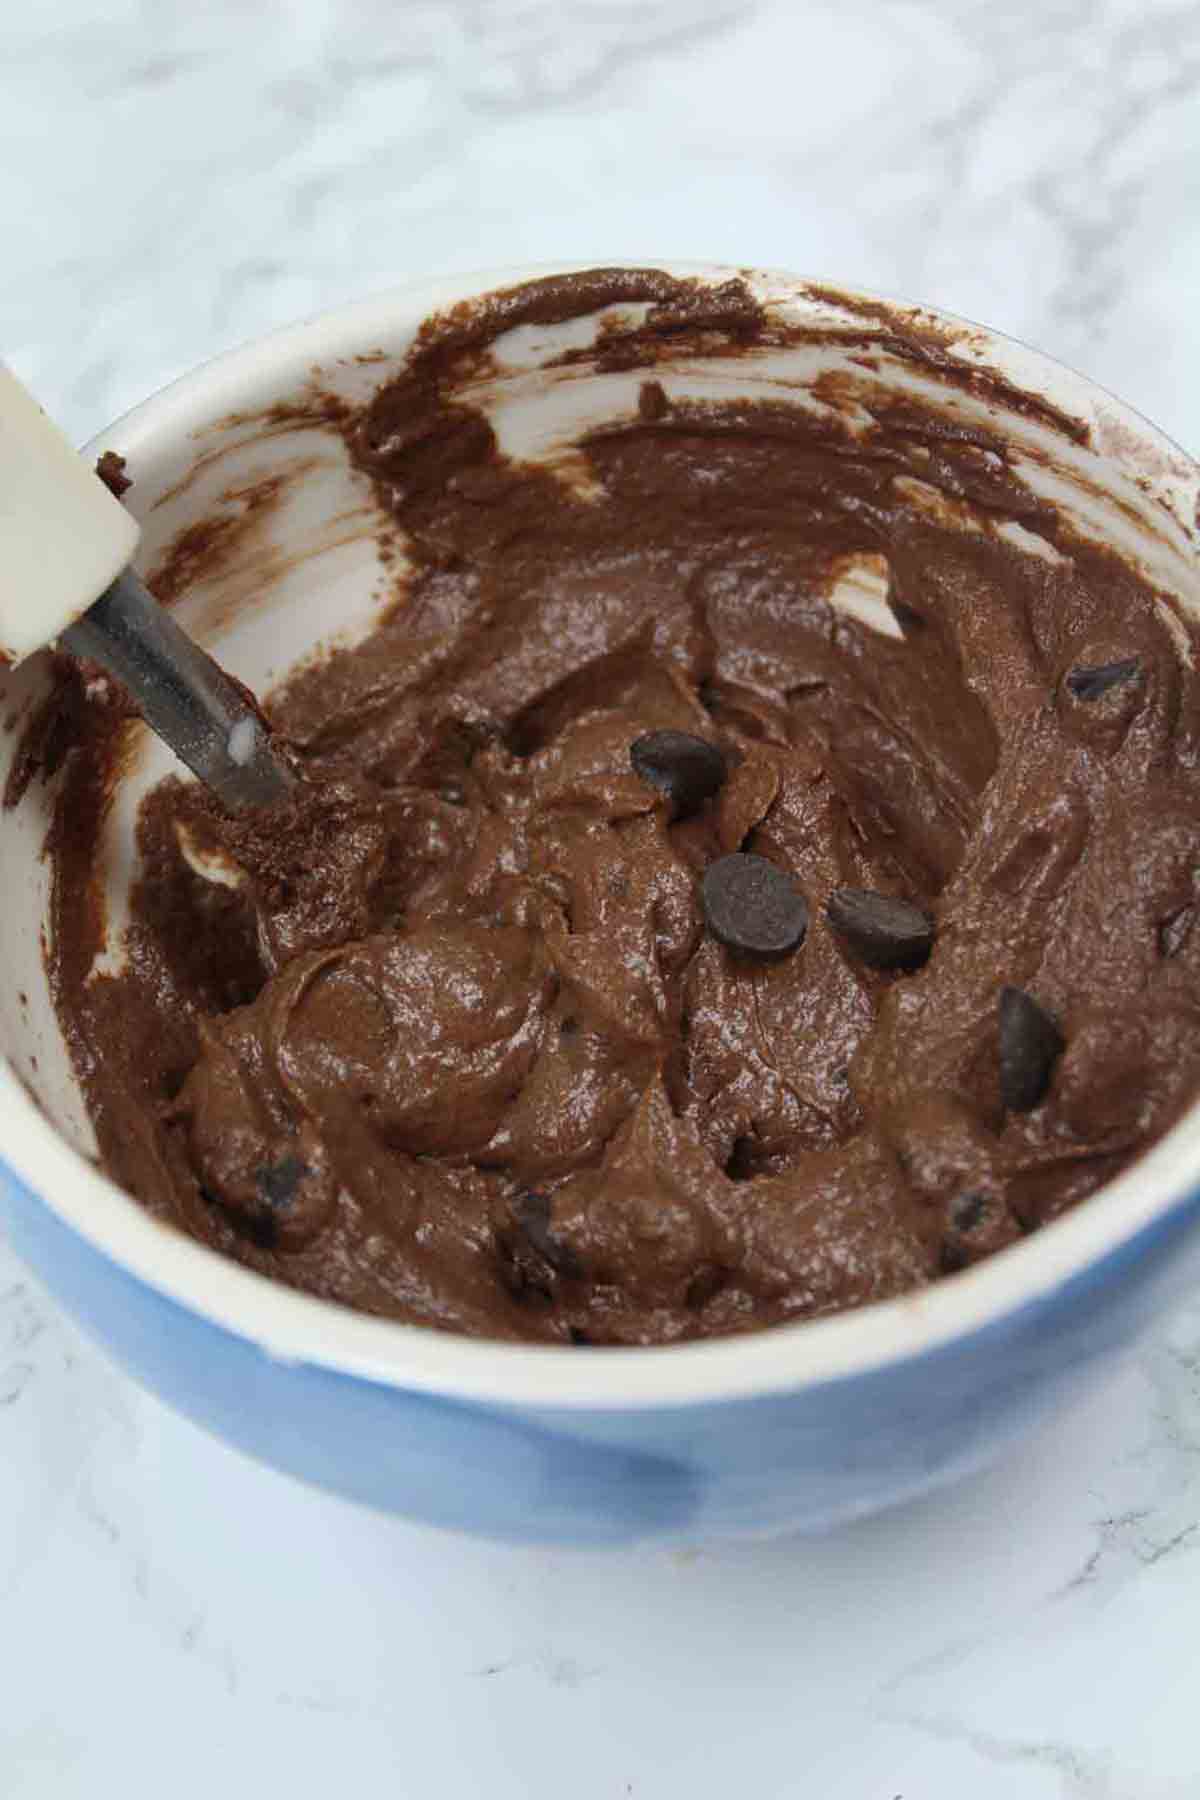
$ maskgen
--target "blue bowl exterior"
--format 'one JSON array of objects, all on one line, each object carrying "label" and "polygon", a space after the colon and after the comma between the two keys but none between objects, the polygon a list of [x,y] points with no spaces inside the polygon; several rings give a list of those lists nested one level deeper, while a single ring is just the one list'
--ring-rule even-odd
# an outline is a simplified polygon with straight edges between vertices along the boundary
[{"label": "blue bowl exterior", "polygon": [[1054,1292],[935,1350],[866,1372],[765,1397],[649,1410],[514,1409],[428,1396],[307,1364],[285,1363],[161,1294],[93,1249],[0,1164],[0,1205],[14,1247],[66,1309],[136,1378],[185,1415],[261,1461],[348,1497],[415,1520],[516,1542],[592,1545],[642,1541],[689,1542],[817,1529],[893,1503],[983,1465],[1105,1367],[1167,1299],[1193,1282],[1200,1259],[1200,1189]]}]

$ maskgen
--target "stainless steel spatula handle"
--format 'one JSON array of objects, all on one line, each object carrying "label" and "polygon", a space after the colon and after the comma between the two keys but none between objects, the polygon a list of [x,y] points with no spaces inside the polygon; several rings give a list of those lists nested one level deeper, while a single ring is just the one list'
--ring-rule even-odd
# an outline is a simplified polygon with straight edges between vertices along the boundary
[{"label": "stainless steel spatula handle", "polygon": [[288,793],[294,779],[276,755],[258,709],[241,688],[175,623],[130,568],[141,530],[7,368],[0,363],[0,661],[12,664],[53,641],[71,653],[92,659],[124,685],[149,727],[232,809],[274,804]]},{"label": "stainless steel spatula handle", "polygon": [[212,658],[185,634],[129,568],[59,637],[60,645],[75,655],[92,659],[120,681],[132,695],[144,720],[206,786],[232,810],[273,805],[286,796],[292,780],[272,747],[268,731],[242,691]]}]

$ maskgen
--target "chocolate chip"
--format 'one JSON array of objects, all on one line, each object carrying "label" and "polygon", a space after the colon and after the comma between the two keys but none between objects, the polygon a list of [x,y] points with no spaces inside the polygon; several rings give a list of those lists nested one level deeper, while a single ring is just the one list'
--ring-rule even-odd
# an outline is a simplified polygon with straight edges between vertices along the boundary
[{"label": "chocolate chip", "polygon": [[296,1212],[301,1186],[310,1171],[309,1166],[298,1156],[288,1154],[275,1163],[261,1166],[253,1173],[258,1202],[229,1208],[241,1228],[260,1248],[278,1248],[283,1228],[296,1224],[303,1230],[306,1223],[301,1212]]},{"label": "chocolate chip", "polygon": [[1076,698],[1084,702],[1094,701],[1115,687],[1125,684],[1136,676],[1140,667],[1140,658],[1134,657],[1099,665],[1076,667],[1067,673],[1066,686]]},{"label": "chocolate chip", "polygon": [[253,1185],[237,1182],[227,1192],[201,1184],[201,1193],[206,1202],[218,1208],[236,1229],[261,1248],[291,1252],[303,1247],[323,1229],[335,1207],[338,1189],[319,1144],[309,1158],[290,1152],[252,1169]]},{"label": "chocolate chip", "polygon": [[289,1155],[284,1157],[277,1163],[261,1167],[255,1171],[255,1183],[264,1201],[275,1211],[284,1211],[293,1205],[300,1184],[310,1171],[308,1166],[299,1156]]},{"label": "chocolate chip", "polygon": [[579,1258],[571,1246],[560,1241],[550,1229],[551,1204],[549,1195],[536,1191],[527,1191],[514,1198],[509,1206],[515,1222],[526,1241],[551,1268],[568,1279],[582,1279],[583,1269]]},{"label": "chocolate chip", "polygon": [[486,714],[479,714],[474,716],[457,718],[449,722],[449,736],[458,743],[462,757],[469,764],[476,754],[503,737],[503,728],[499,721]]},{"label": "chocolate chip", "polygon": [[877,968],[914,969],[928,958],[933,942],[934,930],[932,921],[921,909],[903,900],[867,889],[841,888],[831,894],[827,907],[829,922],[862,960]]},{"label": "chocolate chip", "polygon": [[725,1286],[727,1277],[723,1269],[710,1265],[699,1270],[692,1278],[686,1290],[685,1303],[689,1309],[700,1310],[710,1302]]},{"label": "chocolate chip", "polygon": [[924,629],[928,623],[925,616],[910,605],[889,595],[888,605],[905,636]]},{"label": "chocolate chip", "polygon": [[580,1327],[570,1324],[569,1329],[570,1342],[576,1346],[588,1346],[592,1344],[592,1340],[587,1331]]},{"label": "chocolate chip", "polygon": [[682,818],[697,811],[705,800],[717,792],[726,780],[728,767],[724,754],[717,746],[691,734],[675,730],[661,730],[640,735],[630,747],[630,761],[640,779],[660,790],[671,800],[674,818]]},{"label": "chocolate chip", "polygon": [[1036,1108],[1046,1093],[1054,1063],[1065,1047],[1065,1041],[1054,1019],[1026,991],[1010,986],[1001,988],[999,1006],[1000,1087],[1004,1106],[1011,1111],[1025,1112]]},{"label": "chocolate chip", "polygon": [[941,1245],[941,1266],[944,1272],[955,1272],[983,1259],[1015,1241],[1020,1235],[1019,1225],[1001,1193],[976,1188],[965,1190],[953,1195],[945,1209],[945,1230]]},{"label": "chocolate chip", "polygon": [[1171,914],[1160,923],[1158,930],[1158,944],[1160,955],[1166,960],[1178,954],[1190,935],[1194,924],[1195,910],[1191,905],[1185,905]]},{"label": "chocolate chip", "polygon": [[735,1139],[725,1165],[725,1174],[731,1181],[744,1181],[752,1178],[757,1171],[758,1165],[755,1140],[747,1136],[740,1136]]},{"label": "chocolate chip", "polygon": [[808,920],[808,904],[787,873],[763,857],[737,851],[714,862],[705,873],[701,889],[702,906],[709,929],[719,941],[736,954],[752,958],[774,958],[794,951],[804,941]]},{"label": "chocolate chip", "polygon": [[949,1224],[956,1233],[965,1234],[975,1231],[985,1220],[992,1202],[987,1194],[976,1191],[969,1191],[956,1196],[951,1203],[949,1211]]}]

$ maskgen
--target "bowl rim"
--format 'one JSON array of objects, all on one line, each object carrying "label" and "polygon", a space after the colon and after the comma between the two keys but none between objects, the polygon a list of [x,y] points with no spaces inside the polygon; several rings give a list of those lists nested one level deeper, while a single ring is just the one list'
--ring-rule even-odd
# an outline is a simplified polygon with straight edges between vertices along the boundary
[{"label": "bowl rim", "polygon": [[[578,1348],[480,1339],[366,1315],[258,1275],[155,1219],[59,1134],[5,1058],[0,1056],[0,1159],[51,1212],[101,1254],[160,1294],[285,1363],[311,1365],[396,1388],[541,1412],[625,1411],[699,1405],[792,1392],[909,1361],[995,1325],[1125,1250],[1150,1227],[1184,1207],[1200,1183],[1200,1100],[1149,1152],[1081,1206],[983,1263],[917,1291],[848,1312],[700,1342],[580,1354]],[[140,443],[180,439],[197,420],[233,411],[237,390],[275,370],[289,375],[408,334],[429,312],[518,281],[600,267],[650,268],[717,281],[742,274],[803,306],[836,293],[970,331],[973,345],[1022,386],[1036,385],[1076,412],[1097,408],[1126,429],[1156,464],[1200,475],[1194,461],[1155,426],[1092,380],[1013,338],[947,311],[824,280],[698,261],[598,258],[497,268],[412,280],[288,325],[213,357],[144,400],[83,447],[87,456],[114,445],[135,457]]]}]

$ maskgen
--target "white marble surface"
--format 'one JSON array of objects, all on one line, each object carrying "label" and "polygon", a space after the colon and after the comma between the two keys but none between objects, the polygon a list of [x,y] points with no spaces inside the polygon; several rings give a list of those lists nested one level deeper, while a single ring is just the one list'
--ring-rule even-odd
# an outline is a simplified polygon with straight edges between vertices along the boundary
[{"label": "white marble surface", "polygon": [[[1108,1392],[1000,1470],[955,1493],[822,1541],[686,1556],[515,1554],[373,1518],[257,1469],[159,1409],[84,1345],[0,1245],[0,1794],[9,1800],[273,1793],[323,1800],[331,1790],[486,1800],[725,1800],[1191,1800],[1200,1793],[1195,1671],[1200,1575],[1200,1309],[1174,1322]],[[0,348],[80,438],[198,359],[282,321],[414,273],[531,258],[687,255],[790,266],[937,301],[1025,336],[1102,378],[1197,451],[1200,437],[1200,12],[1193,0],[449,0],[56,2],[5,8],[0,23]]]}]

